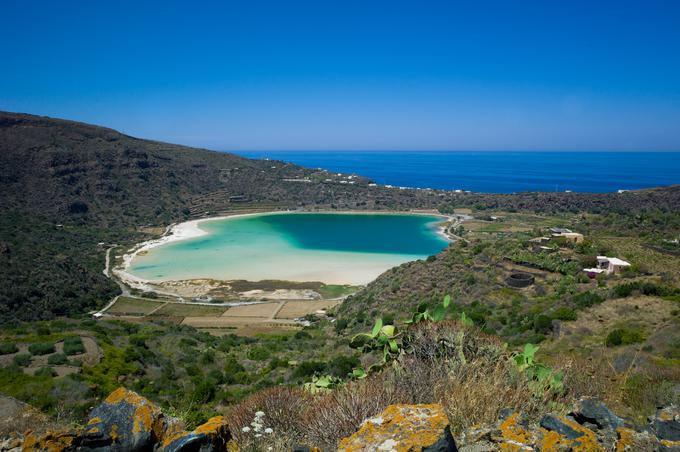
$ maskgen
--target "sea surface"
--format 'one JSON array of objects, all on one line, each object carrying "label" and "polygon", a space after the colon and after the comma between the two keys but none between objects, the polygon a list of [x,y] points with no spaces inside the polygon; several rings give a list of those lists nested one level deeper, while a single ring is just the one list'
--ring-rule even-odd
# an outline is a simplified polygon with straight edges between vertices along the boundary
[{"label": "sea surface", "polygon": [[226,280],[243,279],[253,281],[272,279],[295,281],[317,281],[336,284],[366,284],[391,267],[437,253],[449,244],[436,226],[442,221],[441,217],[421,215],[380,214],[284,213],[235,217],[201,222],[198,227],[207,233],[203,236],[167,243],[151,249],[133,259],[127,272],[143,279],[157,281],[203,278]]},{"label": "sea surface", "polygon": [[507,193],[531,191],[611,192],[624,189],[637,189],[676,184],[680,184],[680,152],[576,152],[426,151],[249,151],[235,153],[250,158],[267,158],[286,161],[313,168],[322,168],[334,172],[353,173],[368,177],[380,184],[423,188],[456,189],[490,193]]}]

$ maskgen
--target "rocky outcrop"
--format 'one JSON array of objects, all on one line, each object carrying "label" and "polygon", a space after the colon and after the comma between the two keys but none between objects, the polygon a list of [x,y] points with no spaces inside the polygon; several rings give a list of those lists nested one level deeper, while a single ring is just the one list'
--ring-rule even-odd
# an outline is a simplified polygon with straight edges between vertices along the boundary
[{"label": "rocky outcrop", "polygon": [[426,452],[453,452],[457,450],[454,439],[449,428],[449,421],[441,405],[433,404],[431,405],[392,405],[387,408],[378,416],[366,420],[356,433],[340,442],[338,450],[342,452],[371,451]]},{"label": "rocky outcrop", "polygon": [[150,401],[134,392],[121,387],[113,392],[98,406],[91,412],[86,426],[80,430],[52,431],[39,435],[29,432],[20,437],[14,438],[7,450],[63,452],[72,451],[95,451],[99,452],[132,451],[184,452],[192,451],[211,452],[235,450],[226,420],[222,417],[215,417],[190,432],[184,431],[179,420],[164,416],[160,408]]},{"label": "rocky outcrop", "polygon": [[478,452],[507,451],[581,452],[630,451],[680,452],[680,443],[678,439],[680,412],[675,405],[658,411],[647,428],[634,428],[623,419],[614,414],[605,404],[595,398],[581,398],[568,415],[547,414],[537,423],[531,423],[520,413],[507,409],[496,423],[468,429],[454,441],[449,428],[449,421],[440,405],[391,405],[380,415],[366,420],[355,434],[342,440],[338,450],[344,452],[367,451],[445,451]]},{"label": "rocky outcrop", "polygon": [[672,407],[659,411],[647,429],[635,429],[613,413],[599,399],[583,398],[578,401],[573,411],[566,416],[551,414],[544,416],[537,425],[531,425],[521,414],[512,412],[505,413],[495,425],[469,429],[461,436],[459,443],[461,452],[476,452],[501,450],[514,451],[590,451],[594,452],[603,451],[637,451],[680,452],[680,441],[673,440],[672,430],[677,427],[677,407]]},{"label": "rocky outcrop", "polygon": [[[581,398],[567,415],[547,414],[537,422],[529,422],[525,416],[511,410],[504,411],[496,422],[490,425],[476,426],[465,431],[454,440],[448,418],[442,406],[436,404],[424,405],[390,405],[381,414],[365,420],[358,431],[340,442],[338,450],[342,452],[379,452],[383,451],[406,452],[490,452],[494,451],[597,452],[613,451],[622,452],[652,451],[657,452],[680,452],[680,407],[674,405],[659,409],[645,428],[636,427],[615,414],[601,401],[591,398]],[[0,452],[40,451],[59,452],[82,451],[228,452],[239,451],[230,433],[226,419],[221,416],[212,418],[192,431],[185,431],[177,419],[163,415],[159,407],[134,392],[119,387],[92,411],[86,426],[76,430],[53,430],[40,434],[28,432],[0,439]],[[293,451],[321,452],[316,447],[296,446]]]}]

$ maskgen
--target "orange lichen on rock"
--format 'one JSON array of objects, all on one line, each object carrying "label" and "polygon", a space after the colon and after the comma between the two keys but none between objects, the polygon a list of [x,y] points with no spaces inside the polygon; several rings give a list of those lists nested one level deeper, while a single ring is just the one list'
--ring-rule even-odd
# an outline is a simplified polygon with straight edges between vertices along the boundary
[{"label": "orange lichen on rock", "polygon": [[541,427],[542,437],[539,443],[539,450],[547,452],[566,450],[571,450],[575,452],[604,452],[604,448],[599,443],[595,432],[564,416],[559,416],[559,421],[580,435],[576,438],[570,439],[556,431],[551,431]]},{"label": "orange lichen on rock", "polygon": [[338,450],[345,452],[376,450],[403,452],[419,451],[437,444],[455,444],[449,429],[449,421],[441,405],[435,404],[428,405],[392,405],[387,408],[379,415],[365,421],[359,430],[351,436],[341,440]]},{"label": "orange lichen on rock", "polygon": [[212,418],[211,418],[205,423],[196,428],[194,431],[195,434],[203,434],[212,435],[221,433],[225,428],[228,428],[228,424],[223,416],[217,416]]},{"label": "orange lichen on rock", "polygon": [[500,444],[501,450],[515,452],[513,451],[531,450],[530,445],[535,443],[536,439],[532,433],[518,422],[519,418],[519,414],[513,413],[502,422],[499,428],[501,432],[503,442]]},{"label": "orange lichen on rock", "polygon": [[621,452],[630,451],[634,445],[635,431],[631,429],[621,427],[616,430],[618,438],[615,446],[616,448],[616,452]]},{"label": "orange lichen on rock", "polygon": [[22,446],[22,451],[62,452],[73,449],[78,436],[77,433],[69,431],[62,431],[60,432],[50,432],[40,437],[39,437],[29,432],[25,437]]}]

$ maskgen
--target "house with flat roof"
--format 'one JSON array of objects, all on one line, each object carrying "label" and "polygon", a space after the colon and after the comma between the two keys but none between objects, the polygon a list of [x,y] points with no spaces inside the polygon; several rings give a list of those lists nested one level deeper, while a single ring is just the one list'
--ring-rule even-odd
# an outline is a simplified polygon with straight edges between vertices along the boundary
[{"label": "house with flat roof", "polygon": [[602,270],[608,274],[618,274],[624,269],[632,265],[628,262],[623,260],[615,257],[597,256],[597,268]]}]

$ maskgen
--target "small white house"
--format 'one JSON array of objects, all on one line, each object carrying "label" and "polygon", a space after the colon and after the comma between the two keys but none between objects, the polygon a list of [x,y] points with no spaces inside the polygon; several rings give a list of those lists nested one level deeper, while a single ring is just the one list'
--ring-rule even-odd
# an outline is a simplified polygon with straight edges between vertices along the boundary
[{"label": "small white house", "polygon": [[632,265],[628,262],[615,257],[597,256],[597,268],[602,270],[608,274],[616,274],[621,272],[625,268]]}]

